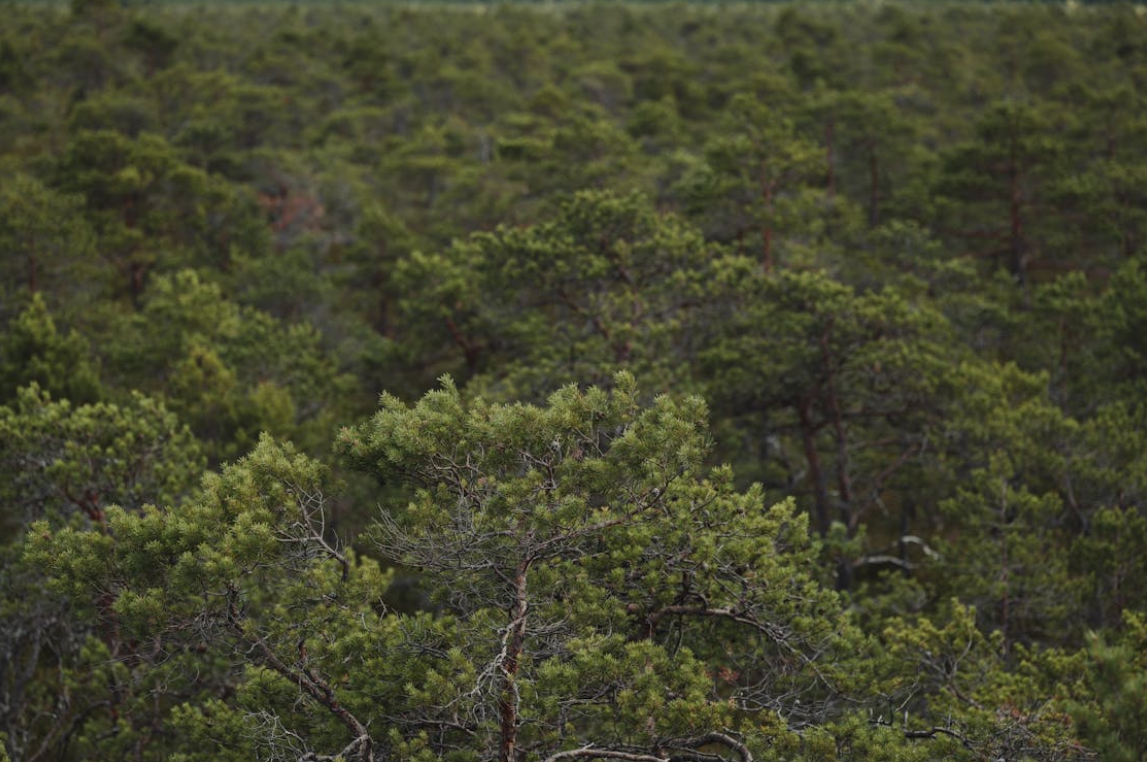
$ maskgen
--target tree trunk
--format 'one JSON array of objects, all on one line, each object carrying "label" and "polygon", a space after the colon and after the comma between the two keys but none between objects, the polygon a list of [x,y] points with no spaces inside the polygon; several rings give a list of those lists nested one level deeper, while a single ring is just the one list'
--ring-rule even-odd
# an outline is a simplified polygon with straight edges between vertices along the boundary
[{"label": "tree trunk", "polygon": [[770,273],[773,268],[773,261],[772,244],[773,232],[771,224],[771,216],[773,204],[774,182],[767,180],[767,164],[763,159],[761,169],[761,195],[764,219],[761,226],[762,244],[762,265],[765,273]]},{"label": "tree trunk", "polygon": [[1026,267],[1023,234],[1021,177],[1019,168],[1016,143],[1013,136],[1010,146],[1010,151],[1008,167],[1010,202],[1009,270],[1022,284],[1026,281]]},{"label": "tree trunk", "polygon": [[815,442],[815,435],[818,427],[813,424],[811,416],[811,398],[806,398],[801,400],[797,407],[800,424],[801,434],[806,459],[813,482],[815,516],[819,535],[826,536],[830,528],[831,520],[826,477],[821,466]]},{"label": "tree trunk", "polygon": [[467,369],[471,375],[475,374],[480,354],[478,346],[466,338],[452,318],[448,317],[445,320],[446,326],[456,344],[462,349],[465,359]]},{"label": "tree trunk", "polygon": [[134,305],[138,307],[144,288],[144,281],[147,269],[145,264],[138,262],[132,262],[130,265],[130,291],[132,299]]},{"label": "tree trunk", "polygon": [[869,221],[870,227],[876,227],[879,223],[879,176],[878,157],[874,146],[870,142],[869,147],[869,178],[870,182],[869,205]]},{"label": "tree trunk", "polygon": [[831,115],[826,119],[825,132],[826,158],[826,193],[830,202],[835,201],[836,189],[834,131],[835,125],[835,118]]},{"label": "tree trunk", "polygon": [[525,561],[518,566],[514,580],[513,600],[504,648],[503,683],[499,703],[500,725],[500,745],[499,762],[514,762],[516,755],[516,746],[519,717],[518,712],[520,698],[516,680],[524,645],[528,605],[527,598],[527,574],[530,562]]}]

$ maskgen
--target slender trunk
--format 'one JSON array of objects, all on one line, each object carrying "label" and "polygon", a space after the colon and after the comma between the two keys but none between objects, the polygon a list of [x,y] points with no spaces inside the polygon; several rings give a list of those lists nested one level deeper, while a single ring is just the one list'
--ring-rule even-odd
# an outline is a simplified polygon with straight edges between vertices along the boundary
[{"label": "slender trunk", "polygon": [[145,264],[138,262],[132,262],[130,265],[130,287],[132,300],[134,305],[138,306],[144,289],[144,281],[147,269]]},{"label": "slender trunk", "polygon": [[514,762],[516,755],[517,735],[519,718],[518,711],[520,698],[517,682],[521,656],[524,645],[528,605],[527,598],[527,576],[529,560],[519,563],[514,580],[513,601],[511,607],[506,641],[504,646],[503,681],[499,705],[501,741],[500,745],[499,762]]},{"label": "slender trunk", "polygon": [[874,146],[871,142],[869,145],[869,176],[870,184],[869,207],[869,223],[872,228],[879,224],[879,175],[878,156]]},{"label": "slender trunk", "polygon": [[619,365],[623,365],[627,364],[630,358],[632,347],[630,341],[624,341],[614,345],[615,364]]},{"label": "slender trunk", "polygon": [[1138,247],[1137,241],[1131,226],[1125,221],[1126,211],[1132,207],[1126,193],[1122,188],[1115,191],[1115,197],[1120,218],[1117,222],[1120,233],[1121,250],[1124,257],[1129,258],[1134,256]]},{"label": "slender trunk", "polygon": [[[822,356],[827,376],[826,389],[828,395],[827,402],[836,442],[837,455],[836,460],[836,471],[838,491],[838,509],[841,520],[847,528],[847,536],[854,537],[859,516],[852,513],[852,494],[846,433],[834,383],[834,376],[828,344],[828,340],[832,326],[821,338]],[[836,589],[843,591],[851,589],[853,578],[853,569],[851,561],[846,557],[841,557],[837,564]]]},{"label": "slender trunk", "polygon": [[1008,167],[1010,194],[1010,257],[1009,268],[1012,274],[1022,283],[1026,280],[1026,264],[1024,254],[1023,225],[1022,216],[1022,192],[1016,142],[1014,137],[1010,144],[1010,153]]},{"label": "slender trunk", "polygon": [[468,340],[451,317],[445,319],[446,326],[456,344],[462,349],[468,370],[471,374],[475,373],[479,358],[479,350],[478,346]]},{"label": "slender trunk", "polygon": [[837,484],[839,493],[838,509],[840,520],[845,524],[849,538],[854,536],[858,527],[860,515],[853,515],[851,480],[846,431],[835,394],[830,381],[829,398],[830,413],[833,418],[833,427],[837,450],[836,467]]},{"label": "slender trunk", "polygon": [[1009,649],[1009,630],[1011,610],[1010,591],[1009,592],[1010,583],[1009,553],[1008,542],[1008,529],[1006,525],[1001,528],[1002,546],[1002,563],[1001,577],[1003,593],[1001,609],[1001,625],[1000,629],[1003,640],[1003,651],[1006,656]]},{"label": "slender trunk", "polygon": [[30,292],[35,293],[38,289],[38,270],[37,243],[36,236],[33,234],[28,242],[27,271],[28,278],[27,283]]},{"label": "slender trunk", "polygon": [[773,234],[771,218],[772,214],[774,190],[774,182],[767,179],[767,162],[762,159],[761,174],[761,196],[763,207],[763,220],[761,228],[762,242],[762,264],[765,272],[770,273],[773,268],[772,240]]},{"label": "slender trunk", "polygon": [[852,514],[852,493],[846,432],[835,386],[833,366],[829,343],[832,328],[831,323],[820,341],[822,360],[826,376],[827,404],[832,423],[837,448],[836,471],[839,496],[839,508],[840,518],[847,528],[849,537],[854,536],[859,517]]},{"label": "slender trunk", "polygon": [[1002,649],[1005,657],[1009,650],[1011,608],[1010,591],[1009,527],[1008,512],[1008,486],[1005,481],[1001,486],[1000,502],[998,515],[999,519],[998,529],[1001,543],[1001,554],[1002,560],[1000,578],[1002,585],[1001,616],[1000,630],[1002,637]]},{"label": "slender trunk", "polygon": [[1065,406],[1068,400],[1069,386],[1069,375],[1068,370],[1070,349],[1067,328],[1067,317],[1061,316],[1059,320],[1059,326],[1060,350],[1058,363],[1060,403]]},{"label": "slender trunk", "polygon": [[770,225],[766,224],[762,229],[762,261],[765,273],[771,273],[774,265],[772,250],[773,231]]},{"label": "slender trunk", "polygon": [[[129,285],[131,298],[134,306],[138,307],[143,288],[147,265],[134,259],[139,253],[138,246],[133,246],[128,255]],[[124,226],[130,230],[134,230],[138,226],[139,212],[137,201],[134,195],[127,195],[122,202],[122,217]]]},{"label": "slender trunk", "polygon": [[835,118],[831,115],[826,119],[825,132],[826,156],[826,193],[830,202],[835,201],[836,189],[834,139]]},{"label": "slender trunk", "polygon": [[811,398],[806,398],[801,400],[797,407],[803,445],[806,459],[813,482],[814,494],[814,508],[818,531],[823,536],[827,535],[831,524],[827,480],[820,463],[819,454],[816,449],[815,436],[817,428],[812,422],[811,413]]},{"label": "slender trunk", "polygon": [[389,260],[388,244],[384,241],[379,244],[377,249],[378,267],[372,283],[378,294],[378,298],[374,323],[376,332],[393,340],[396,336],[395,330],[391,315],[391,308],[389,286],[390,277],[388,264]]},{"label": "slender trunk", "polygon": [[905,539],[908,536],[910,528],[910,519],[914,511],[913,504],[910,500],[905,499],[901,506],[900,527],[899,552],[899,556],[902,563],[901,568],[902,575],[909,578],[911,574],[908,557],[908,544]]}]

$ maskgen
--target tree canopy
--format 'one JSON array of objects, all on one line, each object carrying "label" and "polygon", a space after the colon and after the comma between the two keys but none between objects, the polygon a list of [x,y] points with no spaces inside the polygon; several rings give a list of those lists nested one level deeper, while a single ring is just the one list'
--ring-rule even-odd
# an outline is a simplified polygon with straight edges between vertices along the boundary
[{"label": "tree canopy", "polygon": [[0,45],[0,761],[697,762],[1143,759],[1147,582],[1147,264],[1147,16],[1131,5],[1074,3],[430,4],[76,0],[5,4]]}]

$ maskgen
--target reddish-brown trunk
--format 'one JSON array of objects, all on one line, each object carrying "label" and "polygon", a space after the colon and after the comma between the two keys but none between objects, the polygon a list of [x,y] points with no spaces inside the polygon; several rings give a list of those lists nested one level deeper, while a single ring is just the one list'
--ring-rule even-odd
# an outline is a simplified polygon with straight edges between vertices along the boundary
[{"label": "reddish-brown trunk", "polygon": [[[1132,226],[1124,224],[1120,226],[1121,250],[1125,258],[1131,258],[1135,253],[1138,247],[1137,240],[1132,231]],[[1127,209],[1130,205],[1128,202],[1127,194],[1121,189],[1116,191],[1115,197],[1120,211]]]},{"label": "reddish-brown trunk", "polygon": [[762,159],[761,174],[761,195],[763,207],[763,220],[761,228],[762,242],[762,265],[766,273],[770,273],[773,268],[773,261],[772,244],[773,232],[771,224],[774,190],[774,183],[767,178],[767,162]]},{"label": "reddish-brown trunk", "polygon": [[133,303],[138,304],[144,288],[144,281],[147,269],[145,264],[138,262],[132,262],[130,266],[130,286]]},{"label": "reddish-brown trunk", "polygon": [[1022,208],[1022,192],[1020,172],[1017,154],[1017,147],[1014,138],[1011,142],[1008,170],[1010,193],[1010,257],[1009,268],[1012,274],[1023,283],[1025,279],[1025,271]]},{"label": "reddish-brown trunk", "polygon": [[631,355],[632,347],[630,341],[624,341],[614,345],[615,363],[620,365],[628,363]]},{"label": "reddish-brown trunk", "polygon": [[386,337],[392,339],[396,338],[395,328],[391,316],[391,306],[389,298],[389,269],[388,265],[389,257],[388,248],[386,242],[381,242],[378,247],[378,254],[379,268],[374,279],[374,285],[379,295],[375,325],[377,332]]},{"label": "reddish-brown trunk", "polygon": [[840,518],[847,528],[849,536],[854,535],[860,518],[852,514],[852,494],[846,431],[843,422],[843,417],[835,388],[833,366],[829,343],[832,328],[831,323],[820,341],[823,362],[826,378],[827,403],[837,447],[836,470],[839,495],[839,506]]},{"label": "reddish-brown trunk", "polygon": [[1010,583],[1009,553],[1008,542],[1008,529],[1005,516],[1005,525],[1001,527],[1002,549],[1003,562],[1001,572],[1001,577],[1003,596],[1001,603],[1001,625],[1000,629],[1003,640],[1003,651],[1006,656],[1009,649],[1009,630],[1011,610],[1010,591],[1009,592]]},{"label": "reddish-brown trunk", "polygon": [[874,146],[870,142],[869,149],[869,174],[870,186],[869,209],[869,223],[872,228],[879,224],[879,176],[878,157]]},{"label": "reddish-brown trunk", "polygon": [[831,203],[835,198],[836,188],[834,142],[834,134],[835,122],[834,117],[830,115],[827,119],[825,127],[826,163],[826,193]]},{"label": "reddish-brown trunk", "polygon": [[525,640],[526,620],[528,607],[527,596],[527,575],[529,564],[528,560],[519,565],[514,580],[514,600],[510,610],[509,630],[503,666],[503,684],[499,703],[500,725],[500,747],[499,762],[515,762],[518,724],[518,712],[519,696],[516,681]]},{"label": "reddish-brown trunk", "polygon": [[831,524],[827,481],[820,463],[815,441],[815,435],[818,427],[813,424],[811,413],[811,397],[800,401],[797,408],[805,456],[813,482],[814,496],[814,509],[818,532],[823,536],[827,535]]},{"label": "reddish-brown trunk", "polygon": [[[837,486],[839,494],[838,507],[840,518],[846,527],[849,538],[854,536],[859,522],[859,513],[854,514],[846,432],[834,382],[835,373],[829,344],[832,328],[831,322],[820,340],[822,360],[826,377],[825,390],[827,394],[827,405],[831,420],[837,448],[836,466]],[[838,590],[847,590],[851,588],[853,573],[851,561],[846,557],[842,557],[838,560],[836,585]]]},{"label": "reddish-brown trunk", "polygon": [[479,348],[472,342],[466,338],[452,318],[447,317],[445,321],[447,328],[455,342],[462,350],[464,355],[468,371],[471,373],[475,373],[479,357]]}]

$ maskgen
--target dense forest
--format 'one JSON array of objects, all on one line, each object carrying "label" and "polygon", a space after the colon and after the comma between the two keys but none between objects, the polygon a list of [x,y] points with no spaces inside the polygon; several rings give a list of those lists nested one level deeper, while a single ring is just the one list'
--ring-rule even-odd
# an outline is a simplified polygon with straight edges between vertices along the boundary
[{"label": "dense forest", "polygon": [[1147,14],[1142,6],[960,3],[411,5],[80,1],[3,5],[0,26],[0,760],[487,762],[1141,761],[1147,758]]}]

